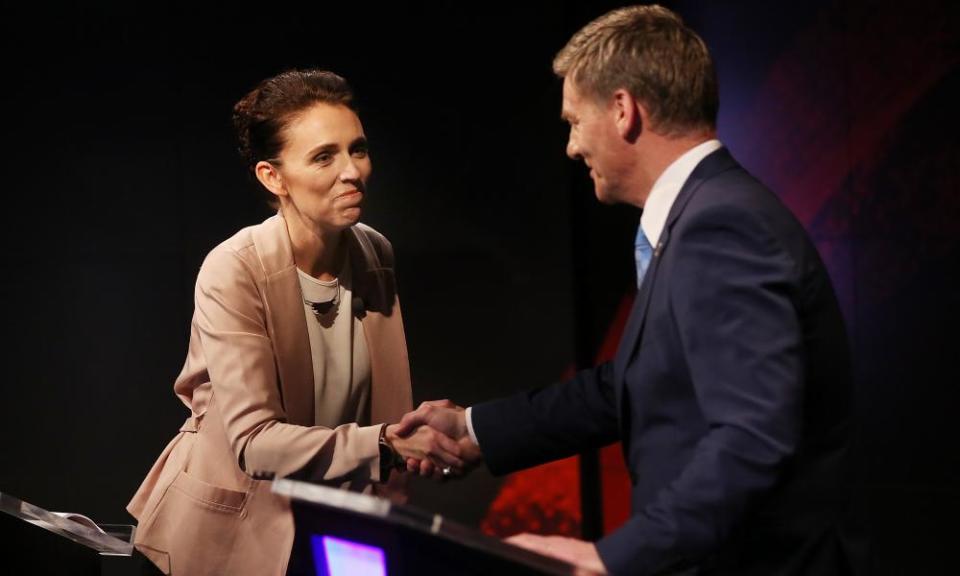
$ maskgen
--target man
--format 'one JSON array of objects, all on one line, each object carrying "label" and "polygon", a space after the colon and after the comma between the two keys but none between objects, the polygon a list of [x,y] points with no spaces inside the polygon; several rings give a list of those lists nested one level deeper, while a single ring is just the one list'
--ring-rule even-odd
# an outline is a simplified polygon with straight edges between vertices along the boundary
[{"label": "man", "polygon": [[838,527],[843,500],[842,469],[848,441],[851,382],[846,334],[828,274],[803,228],[773,194],[743,170],[714,137],[718,98],[713,64],[703,41],[674,14],[658,5],[623,8],[600,17],[575,34],[554,60],[554,70],[563,80],[563,118],[571,124],[567,155],[587,163],[600,202],[625,202],[643,208],[636,246],[639,291],[615,359],[562,383],[461,409],[442,402],[424,404],[400,423],[406,431],[426,423],[480,452],[491,472],[502,474],[621,440],[633,483],[631,519],[622,527],[595,543],[556,537],[520,536],[513,542],[599,572],[645,574],[691,570],[714,574],[815,574],[845,572],[848,567]]}]

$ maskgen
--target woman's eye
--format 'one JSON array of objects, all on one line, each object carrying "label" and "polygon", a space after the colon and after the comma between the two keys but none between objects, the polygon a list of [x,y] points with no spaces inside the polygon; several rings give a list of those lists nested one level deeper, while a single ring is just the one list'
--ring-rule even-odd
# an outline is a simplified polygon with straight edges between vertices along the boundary
[{"label": "woman's eye", "polygon": [[368,154],[368,149],[365,145],[361,147],[357,147],[352,150],[351,153],[354,157],[361,158],[366,158]]},{"label": "woman's eye", "polygon": [[332,159],[334,155],[327,153],[322,153],[315,156],[314,160],[315,162],[324,164],[329,163]]}]

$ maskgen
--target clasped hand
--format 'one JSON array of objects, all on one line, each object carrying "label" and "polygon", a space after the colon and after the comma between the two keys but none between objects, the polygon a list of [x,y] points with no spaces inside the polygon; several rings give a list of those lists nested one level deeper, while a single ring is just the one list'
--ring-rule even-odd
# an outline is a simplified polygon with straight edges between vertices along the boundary
[{"label": "clasped hand", "polygon": [[398,453],[407,460],[407,471],[441,480],[450,477],[462,475],[477,465],[482,458],[479,447],[470,439],[467,429],[464,409],[448,400],[425,401],[415,410],[406,414],[399,423],[386,427],[387,439]]},{"label": "clasped hand", "polygon": [[[465,409],[447,400],[424,402],[415,410],[406,414],[398,424],[388,427],[387,435],[395,434],[398,439],[393,445],[407,460],[408,471],[440,479],[450,476],[460,476],[483,460],[480,448],[470,438],[467,427]],[[543,536],[532,534],[519,534],[507,539],[507,542],[540,554],[560,559],[573,565],[577,576],[605,574],[605,568],[593,543],[560,536]],[[421,449],[410,451],[403,447],[405,440],[417,445],[422,439]],[[441,472],[448,467],[449,473]]]}]

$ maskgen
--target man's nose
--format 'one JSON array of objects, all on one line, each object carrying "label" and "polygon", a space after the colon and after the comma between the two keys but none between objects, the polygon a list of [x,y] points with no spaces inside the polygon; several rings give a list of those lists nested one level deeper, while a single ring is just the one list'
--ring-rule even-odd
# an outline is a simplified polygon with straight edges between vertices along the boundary
[{"label": "man's nose", "polygon": [[574,160],[577,160],[581,158],[580,150],[578,145],[573,136],[571,135],[568,139],[566,150],[568,157]]}]

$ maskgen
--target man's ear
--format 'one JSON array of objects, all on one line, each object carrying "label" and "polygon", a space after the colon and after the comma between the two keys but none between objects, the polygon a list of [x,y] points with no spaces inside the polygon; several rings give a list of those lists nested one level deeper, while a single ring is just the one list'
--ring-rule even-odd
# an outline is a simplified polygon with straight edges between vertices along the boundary
[{"label": "man's ear", "polygon": [[288,195],[284,187],[282,177],[277,166],[267,161],[259,161],[254,168],[254,172],[257,178],[268,191],[279,198]]},{"label": "man's ear", "polygon": [[618,134],[626,140],[632,143],[638,138],[647,124],[648,118],[645,107],[625,89],[619,89],[614,92],[612,102],[612,110]]}]

